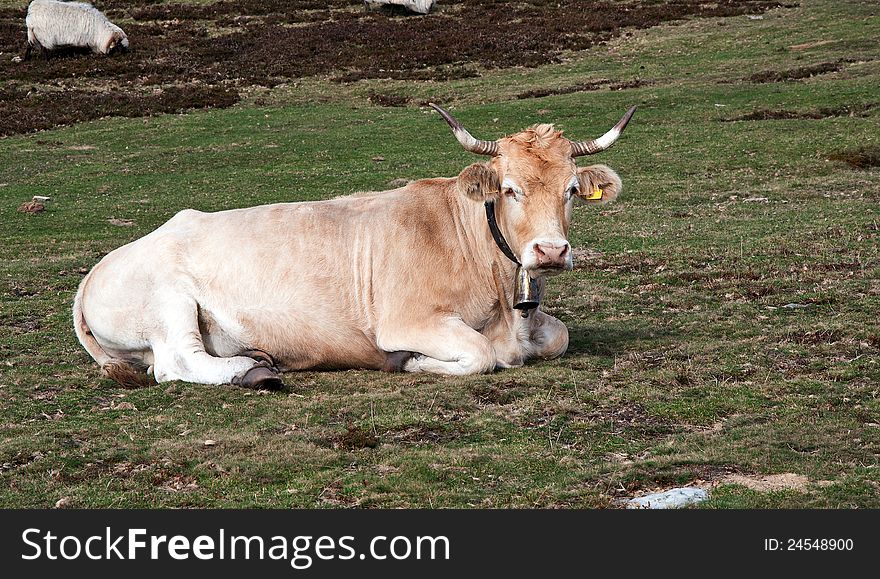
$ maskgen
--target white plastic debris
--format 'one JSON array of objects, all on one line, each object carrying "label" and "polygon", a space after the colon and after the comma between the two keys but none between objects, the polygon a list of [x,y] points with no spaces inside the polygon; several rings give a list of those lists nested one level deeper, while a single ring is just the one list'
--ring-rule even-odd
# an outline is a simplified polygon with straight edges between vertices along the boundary
[{"label": "white plastic debris", "polygon": [[626,502],[626,508],[631,509],[674,509],[698,503],[708,499],[709,495],[704,489],[692,487],[683,487],[681,488],[675,488],[662,492],[634,498]]}]

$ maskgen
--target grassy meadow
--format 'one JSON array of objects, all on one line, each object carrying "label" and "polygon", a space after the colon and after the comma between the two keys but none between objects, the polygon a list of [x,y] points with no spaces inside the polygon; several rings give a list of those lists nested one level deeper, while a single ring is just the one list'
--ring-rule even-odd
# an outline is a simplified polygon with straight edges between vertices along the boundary
[{"label": "grassy meadow", "polygon": [[[485,68],[475,77],[424,81],[368,79],[343,84],[318,75],[269,88],[252,86],[232,108],[133,118],[106,118],[45,131],[0,138],[0,507],[616,507],[626,497],[694,483],[712,490],[702,508],[880,508],[880,43],[880,8],[874,2],[807,0],[755,15],[687,19],[635,30],[540,67]],[[459,147],[441,118],[422,104],[442,102],[479,138],[494,139],[538,122],[553,122],[574,139],[598,137],[634,103],[640,110],[615,148],[587,160],[616,168],[625,190],[613,206],[576,208],[571,237],[576,270],[551,280],[543,308],[567,323],[572,341],[565,357],[516,369],[463,378],[361,371],[287,373],[285,390],[271,393],[176,382],[129,390],[106,380],[75,338],[71,320],[72,298],[83,275],[109,251],[149,232],[183,208],[214,210],[276,202],[322,199],[362,190],[381,190],[394,180],[454,175],[475,159]],[[52,197],[41,214],[16,210],[35,195]],[[378,106],[375,94],[394,97],[405,106]]]}]

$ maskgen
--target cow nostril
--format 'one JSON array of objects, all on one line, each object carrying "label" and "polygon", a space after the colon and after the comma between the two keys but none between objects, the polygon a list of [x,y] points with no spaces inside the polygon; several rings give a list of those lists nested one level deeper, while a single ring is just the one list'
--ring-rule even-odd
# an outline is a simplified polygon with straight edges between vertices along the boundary
[{"label": "cow nostril", "polygon": [[546,255],[544,251],[542,250],[541,245],[536,243],[535,245],[534,243],[534,251],[537,256],[544,256]]},{"label": "cow nostril", "polygon": [[560,258],[562,258],[566,257],[569,251],[570,247],[567,243],[566,246],[565,244],[560,252]]}]

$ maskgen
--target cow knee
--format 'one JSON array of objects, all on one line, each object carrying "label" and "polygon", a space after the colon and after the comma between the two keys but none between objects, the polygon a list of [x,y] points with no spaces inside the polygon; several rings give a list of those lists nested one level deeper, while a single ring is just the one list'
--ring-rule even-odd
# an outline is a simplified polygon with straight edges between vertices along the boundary
[{"label": "cow knee", "polygon": [[479,374],[491,372],[495,369],[496,363],[496,354],[494,349],[491,344],[487,342],[472,350],[462,354],[459,358],[458,362],[461,367],[462,374]]}]

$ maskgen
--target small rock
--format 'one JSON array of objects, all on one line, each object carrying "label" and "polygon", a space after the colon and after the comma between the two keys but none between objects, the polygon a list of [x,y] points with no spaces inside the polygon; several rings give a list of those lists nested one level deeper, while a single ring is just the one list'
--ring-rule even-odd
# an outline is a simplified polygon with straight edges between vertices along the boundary
[{"label": "small rock", "polygon": [[10,60],[14,63],[19,63],[23,61],[22,57],[20,56],[15,56]]},{"label": "small rock", "polygon": [[708,493],[703,489],[692,487],[684,487],[680,488],[675,488],[662,492],[634,498],[626,502],[626,508],[631,509],[672,509],[679,508],[701,502],[709,498]]},{"label": "small rock", "polygon": [[203,445],[207,447],[215,446],[217,443],[216,441],[211,439],[206,439],[208,440],[204,440]]},{"label": "small rock", "polygon": [[55,503],[54,508],[59,509],[65,508],[69,505],[70,501],[70,497],[62,497]]},{"label": "small rock", "polygon": [[782,308],[791,309],[799,309],[808,308],[810,304],[790,303],[781,306]]}]

